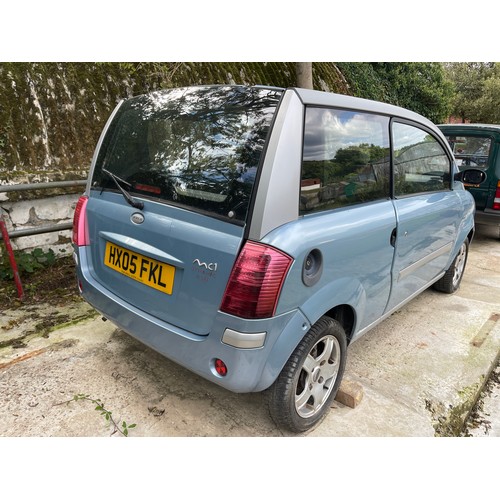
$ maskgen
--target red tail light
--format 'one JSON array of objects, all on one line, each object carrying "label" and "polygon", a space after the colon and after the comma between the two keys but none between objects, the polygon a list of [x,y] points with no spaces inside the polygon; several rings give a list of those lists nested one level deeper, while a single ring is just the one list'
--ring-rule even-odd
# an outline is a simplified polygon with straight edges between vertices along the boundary
[{"label": "red tail light", "polygon": [[496,210],[500,210],[500,181],[498,181],[494,199],[493,204],[493,209]]},{"label": "red tail light", "polygon": [[247,242],[243,248],[232,270],[221,305],[221,311],[244,318],[251,319],[265,318],[270,317],[274,314],[281,289],[285,278],[293,259],[289,256],[271,247],[259,243]]},{"label": "red tail light", "polygon": [[86,205],[88,201],[88,196],[81,196],[78,201],[75,209],[73,223],[73,230],[72,239],[73,243],[79,246],[84,246],[89,244],[88,230],[86,220]]}]

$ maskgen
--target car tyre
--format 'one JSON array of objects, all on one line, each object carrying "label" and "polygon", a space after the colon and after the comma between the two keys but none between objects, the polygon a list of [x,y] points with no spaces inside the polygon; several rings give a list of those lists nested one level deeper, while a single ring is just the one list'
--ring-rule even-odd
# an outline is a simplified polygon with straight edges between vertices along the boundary
[{"label": "car tyre", "polygon": [[339,322],[323,315],[311,328],[298,345],[288,360],[277,379],[268,391],[268,401],[271,417],[278,427],[297,433],[308,431],[321,422],[326,415],[337,393],[345,368],[347,344],[345,332]]},{"label": "car tyre", "polygon": [[449,268],[445,273],[443,277],[434,284],[435,289],[441,292],[451,294],[458,290],[464,273],[468,255],[469,242],[466,239],[461,246],[458,253]]}]

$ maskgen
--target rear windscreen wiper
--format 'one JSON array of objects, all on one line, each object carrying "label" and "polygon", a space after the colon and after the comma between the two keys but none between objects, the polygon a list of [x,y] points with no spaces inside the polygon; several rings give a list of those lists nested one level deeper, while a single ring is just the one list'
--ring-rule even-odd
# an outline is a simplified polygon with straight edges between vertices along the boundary
[{"label": "rear windscreen wiper", "polygon": [[132,188],[131,184],[105,169],[104,168],[100,169],[111,178],[114,182],[128,203],[133,207],[141,210],[144,208],[144,204],[142,201],[133,199],[131,195],[119,184],[122,183],[128,187],[128,188]]}]

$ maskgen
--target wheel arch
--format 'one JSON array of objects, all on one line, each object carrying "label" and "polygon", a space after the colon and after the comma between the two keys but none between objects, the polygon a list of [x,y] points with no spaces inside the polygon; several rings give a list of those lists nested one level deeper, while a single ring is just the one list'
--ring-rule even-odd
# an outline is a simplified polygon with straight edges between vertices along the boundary
[{"label": "wheel arch", "polygon": [[[269,354],[261,375],[260,381],[253,390],[260,391],[267,389],[276,379],[291,355],[297,347],[313,325],[317,323],[321,318],[325,316],[335,320],[341,325],[344,330],[346,338],[346,344],[349,345],[355,330],[356,318],[356,313],[353,307],[347,304],[340,304],[319,315],[313,322],[306,316],[301,313],[297,316],[280,336],[277,341],[273,346]],[[309,328],[304,328],[307,324]]]},{"label": "wheel arch", "polygon": [[351,341],[354,332],[356,319],[356,315],[355,311],[353,307],[347,304],[342,304],[334,307],[325,313],[324,316],[327,316],[335,320],[340,323],[344,330],[346,337],[348,346]]},{"label": "wheel arch", "polygon": [[467,236],[467,238],[469,242],[469,244],[471,243],[474,237],[475,233],[475,227],[473,227],[470,231]]}]

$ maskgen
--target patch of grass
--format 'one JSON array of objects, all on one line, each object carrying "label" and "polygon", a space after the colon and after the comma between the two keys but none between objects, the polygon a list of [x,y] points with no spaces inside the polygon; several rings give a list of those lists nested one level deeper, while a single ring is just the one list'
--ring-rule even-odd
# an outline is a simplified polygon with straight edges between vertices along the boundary
[{"label": "patch of grass", "polygon": [[0,310],[14,309],[23,306],[44,303],[60,306],[75,300],[80,300],[76,284],[75,266],[71,256],[65,256],[56,259],[48,265],[43,265],[40,267],[35,266],[31,273],[26,272],[21,275],[21,279],[24,295],[22,303],[18,298],[17,290],[13,280],[6,278],[0,278]]},{"label": "patch of grass", "polygon": [[[43,269],[54,265],[56,261],[56,257],[54,251],[51,249],[45,251],[40,248],[37,248],[30,252],[14,251],[14,255],[18,271],[20,276],[33,273],[37,270]],[[5,251],[3,251],[0,260],[0,279],[5,280],[12,280],[14,277],[14,273],[10,263],[10,261]]]}]

